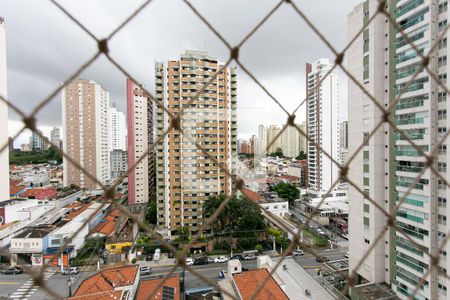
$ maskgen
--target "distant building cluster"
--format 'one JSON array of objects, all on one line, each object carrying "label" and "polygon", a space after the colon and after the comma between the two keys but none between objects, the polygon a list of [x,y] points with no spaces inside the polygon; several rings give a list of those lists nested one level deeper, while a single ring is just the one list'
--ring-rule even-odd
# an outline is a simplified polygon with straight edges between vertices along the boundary
[{"label": "distant building cluster", "polygon": [[276,152],[280,149],[285,157],[295,158],[298,157],[301,152],[306,153],[307,140],[306,137],[299,132],[298,128],[306,134],[306,123],[299,124],[296,124],[297,128],[293,127],[289,126],[281,133],[282,127],[278,125],[272,125],[268,126],[260,125],[258,127],[258,133],[255,144],[255,150],[258,155],[269,155]]},{"label": "distant building cluster", "polygon": [[255,154],[256,138],[257,137],[253,135],[249,140],[239,139],[237,143],[238,154]]}]

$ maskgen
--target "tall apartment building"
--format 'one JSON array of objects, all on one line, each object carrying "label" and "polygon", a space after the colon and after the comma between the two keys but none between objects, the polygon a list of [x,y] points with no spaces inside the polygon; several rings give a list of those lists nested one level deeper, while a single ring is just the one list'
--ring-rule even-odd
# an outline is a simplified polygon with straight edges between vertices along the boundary
[{"label": "tall apartment building", "polygon": [[109,110],[109,151],[112,151],[116,149],[126,151],[126,125],[125,114],[117,109],[114,104]]},{"label": "tall apartment building", "polygon": [[258,127],[257,142],[256,151],[257,155],[263,156],[267,153],[266,149],[267,145],[267,129],[264,125],[260,124]]},{"label": "tall apartment building", "polygon": [[32,150],[33,151],[41,151],[46,150],[44,146],[44,139],[42,138],[43,134],[41,130],[37,129],[35,133],[33,130],[31,137],[30,138],[30,147]]},{"label": "tall apartment building", "polygon": [[[181,126],[185,133],[172,129],[157,146],[156,158],[157,194],[157,224],[166,229],[168,234],[176,234],[177,229],[183,226],[188,226],[191,233],[196,233],[204,221],[202,211],[203,203],[212,195],[231,193],[232,180],[218,165],[195,146],[194,141],[202,146],[224,167],[233,172],[235,168],[237,149],[237,78],[236,69],[225,68],[197,98],[193,98],[211,78],[223,65],[215,58],[202,51],[187,51],[177,60],[171,60],[165,63],[158,62],[155,67],[156,77],[156,97],[169,112],[177,114],[182,108]],[[156,118],[156,128],[157,138],[161,137],[168,127],[171,121],[168,114],[158,107]]]},{"label": "tall apartment building", "polygon": [[[128,149],[128,168],[132,168],[137,162],[147,151],[153,147],[154,141],[153,119],[154,113],[154,104],[148,95],[146,94],[141,86],[128,79],[126,84],[127,94]],[[152,150],[144,157],[128,175],[128,200],[130,204],[141,203],[148,202],[154,198],[156,190],[155,185],[155,152]]]},{"label": "tall apartment building", "polygon": [[[306,155],[308,151],[307,148],[307,139],[304,135],[300,134],[300,139],[299,148],[300,152],[303,151]],[[307,122],[305,121],[301,123],[299,127],[306,135],[307,133]]]},{"label": "tall apartment building", "polygon": [[[333,66],[328,59],[322,58],[311,64],[306,64],[307,95],[309,95],[307,102],[307,128],[310,141],[308,141],[308,182],[311,198],[322,197],[339,178],[339,167],[322,151],[326,151],[335,161],[340,161],[340,139],[339,116],[339,104],[340,98],[339,77],[334,71],[324,79],[325,75]],[[322,150],[318,149],[315,144],[319,144]]]},{"label": "tall apartment building", "polygon": [[341,164],[345,164],[347,160],[348,156],[348,121],[341,121],[340,124],[340,160]]},{"label": "tall apartment building", "polygon": [[55,127],[51,130],[50,135],[50,142],[60,148],[61,148],[61,142],[60,129],[59,127]]},{"label": "tall apartment building", "polygon": [[128,167],[128,155],[127,151],[125,151],[118,149],[114,149],[116,150],[110,151],[110,170],[111,174],[110,176],[111,180],[113,180],[122,175],[127,171]]},{"label": "tall apartment building", "polygon": [[[3,97],[7,97],[7,78],[6,55],[5,20],[0,16],[0,93]],[[9,155],[8,148],[0,152],[0,201],[9,200]],[[2,101],[0,101],[0,147],[3,147],[8,141],[8,108],[6,104]]]},{"label": "tall apartment building", "polygon": [[[267,140],[266,138],[268,149],[267,153],[269,154],[277,151],[277,149],[282,147],[282,143],[281,136],[277,137],[280,134],[281,130],[281,126],[275,125],[270,125],[270,126],[266,128],[267,136]],[[274,141],[273,143],[271,142]]]},{"label": "tall apartment building", "polygon": [[[306,142],[306,138],[299,132],[297,128],[292,126],[288,126],[282,134],[281,137],[281,147],[284,156],[288,157],[293,158],[297,157],[300,153],[302,144],[303,146]],[[295,124],[301,129],[302,124]]]},{"label": "tall apartment building", "polygon": [[[445,275],[450,265],[449,244],[439,254],[438,250],[449,231],[447,201],[450,191],[440,179],[428,169],[416,183],[416,178],[426,164],[426,158],[407,142],[406,136],[417,144],[425,153],[429,153],[445,134],[449,127],[447,94],[430,77],[426,71],[420,71],[411,84],[407,84],[420,68],[421,59],[415,51],[384,17],[380,13],[356,40],[347,52],[349,70],[377,100],[385,108],[401,93],[400,99],[391,118],[406,135],[395,132],[387,124],[381,127],[355,158],[350,167],[349,179],[361,187],[377,204],[396,217],[395,226],[384,233],[383,229],[387,221],[385,215],[354,188],[349,187],[349,229],[350,271],[354,271],[358,261],[364,257],[364,264],[357,270],[358,282],[388,283],[400,299],[408,299],[419,286],[415,299],[449,299],[450,295],[447,291],[450,282]],[[388,8],[402,29],[414,43],[421,53],[427,54],[434,43],[439,43],[436,49],[430,56],[429,68],[446,84],[447,78],[448,33],[439,40],[448,20],[447,1],[423,0],[388,1]],[[383,117],[382,113],[360,89],[349,80],[348,92],[349,102],[349,152],[353,153]],[[370,0],[355,7],[348,17],[348,38],[352,39],[373,14],[377,13],[378,1]],[[450,155],[445,141],[438,151],[434,167],[447,178],[447,164]],[[414,186],[397,212],[392,209],[405,194],[411,184]],[[432,264],[426,252],[440,258],[438,268],[429,268]],[[381,233],[382,237],[370,254],[366,253]],[[415,245],[399,232],[400,228],[421,247]],[[419,284],[420,280],[429,270],[423,286]]]},{"label": "tall apartment building", "polygon": [[[85,169],[90,174],[96,178],[103,184],[108,184],[110,173],[108,126],[109,99],[109,93],[94,81],[79,79],[66,84],[62,92],[63,147],[64,152]],[[73,184],[80,187],[96,189],[100,187],[97,183],[90,178],[82,171],[64,157],[63,159],[64,169],[64,186],[69,186]]]}]

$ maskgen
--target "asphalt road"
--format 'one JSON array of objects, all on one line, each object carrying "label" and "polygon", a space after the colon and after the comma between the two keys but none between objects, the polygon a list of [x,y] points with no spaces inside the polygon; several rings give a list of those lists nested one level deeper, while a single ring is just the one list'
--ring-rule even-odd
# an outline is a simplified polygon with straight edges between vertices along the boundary
[{"label": "asphalt road", "polygon": [[[190,266],[197,271],[203,276],[213,281],[217,281],[220,270],[226,270],[228,264],[224,263],[216,264],[212,264],[197,266]],[[185,289],[189,289],[194,288],[210,286],[210,284],[204,281],[193,273],[186,271],[185,274]],[[140,278],[152,278],[166,275],[173,267],[155,267],[152,269],[153,273],[147,276],[143,276]],[[250,270],[256,268],[256,260],[251,261],[242,261],[242,266]],[[177,268],[175,273],[182,274],[182,268]]]},{"label": "asphalt road", "polygon": [[[56,299],[42,288],[37,287],[33,288],[31,284],[27,284],[31,278],[28,274],[23,273],[16,275],[0,275],[0,299],[29,299],[33,300],[42,299]],[[68,297],[69,293],[68,276],[60,273],[49,274],[45,282],[46,286],[51,290],[64,297]],[[205,277],[214,281],[218,279],[219,272],[226,269],[226,263],[212,264],[191,267],[196,270]],[[210,286],[210,284],[204,281],[191,272],[185,271],[185,277],[186,289]],[[153,278],[166,275],[173,267],[168,266],[162,267],[152,267],[153,272],[151,275],[141,276],[142,279]],[[82,281],[96,272],[81,272],[72,277],[72,292],[75,291]],[[243,261],[242,266],[248,269],[256,269],[256,260],[252,261]],[[30,294],[20,294],[21,290],[25,293],[31,285]],[[182,268],[177,268],[175,273],[182,274]]]}]

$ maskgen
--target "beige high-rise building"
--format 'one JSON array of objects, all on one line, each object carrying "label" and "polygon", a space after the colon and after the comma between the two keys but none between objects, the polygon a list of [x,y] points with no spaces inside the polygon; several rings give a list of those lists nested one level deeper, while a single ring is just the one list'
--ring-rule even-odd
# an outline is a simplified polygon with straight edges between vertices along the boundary
[{"label": "beige high-rise building", "polygon": [[[237,103],[236,99],[237,79],[236,69],[225,68],[200,95],[197,99],[191,101],[195,95],[202,87],[223,65],[215,58],[202,51],[187,51],[177,60],[172,60],[165,63],[157,62],[155,69],[156,97],[168,111],[175,114],[184,109],[180,122],[183,134],[177,130],[171,130],[157,145],[156,151],[157,201],[157,222],[160,227],[166,230],[167,235],[176,234],[178,227],[187,226],[191,234],[195,233],[204,222],[203,213],[203,203],[211,196],[223,193],[227,194],[231,192],[232,180],[218,165],[195,146],[195,142],[203,147],[216,159],[218,163],[232,171],[235,167],[237,148]],[[171,121],[168,114],[158,107],[156,118],[156,140],[165,133]]]},{"label": "beige high-rise building", "polygon": [[[303,145],[303,151],[307,150],[306,149],[306,138],[299,132],[297,128],[292,126],[288,126],[283,132],[281,136],[281,148],[285,157],[295,158],[300,154],[302,143]],[[295,124],[301,129],[302,124]]]},{"label": "beige high-rise building", "polygon": [[[108,127],[109,99],[109,93],[98,84],[91,80],[85,80],[79,79],[66,84],[63,90],[62,95],[63,143],[63,149],[65,153],[103,184],[108,184],[110,173]],[[80,187],[96,189],[100,187],[97,183],[90,178],[76,166],[64,158],[64,186],[69,186],[73,184]]]},{"label": "beige high-rise building", "polygon": [[[281,136],[277,138],[278,135],[281,131],[281,126],[276,125],[272,125],[267,128],[267,143],[268,149],[267,154],[272,154],[270,153],[276,152],[277,149],[282,147],[282,145]],[[271,142],[274,141],[273,143]],[[271,145],[269,144],[272,143]]]},{"label": "beige high-rise building", "polygon": [[[5,24],[4,19],[0,17],[0,93],[3,97],[7,97],[7,84],[6,61],[6,51],[5,28]],[[8,146],[0,154],[0,201],[4,201],[9,199],[9,157]],[[0,147],[2,147],[8,143],[8,109],[6,104],[2,101],[0,101]]]}]

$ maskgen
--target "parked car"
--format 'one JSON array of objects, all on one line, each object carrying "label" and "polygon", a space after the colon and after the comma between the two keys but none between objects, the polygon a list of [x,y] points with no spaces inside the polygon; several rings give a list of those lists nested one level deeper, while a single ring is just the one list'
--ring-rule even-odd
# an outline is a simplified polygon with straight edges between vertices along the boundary
[{"label": "parked car", "polygon": [[329,261],[329,258],[325,256],[317,256],[316,259],[316,261],[320,263]]},{"label": "parked car", "polygon": [[193,265],[205,265],[209,263],[208,258],[209,257],[203,256],[205,257],[200,257],[194,260]]},{"label": "parked car", "polygon": [[349,252],[346,252],[344,255],[344,257],[349,258]]},{"label": "parked car", "polygon": [[140,266],[140,275],[148,275],[152,274],[152,271],[150,267],[146,266],[142,266],[141,268]]},{"label": "parked car", "polygon": [[191,257],[187,257],[186,260],[186,265],[190,266],[193,265],[194,261],[195,260]]},{"label": "parked car", "polygon": [[348,240],[348,234],[343,233],[343,234],[340,235],[343,237],[343,238]]},{"label": "parked car", "polygon": [[169,251],[168,256],[168,258],[174,258],[174,256],[175,256],[173,252]]},{"label": "parked car", "polygon": [[219,256],[221,257],[217,257],[214,259],[214,263],[224,263],[228,261],[228,258],[224,256]]},{"label": "parked car", "polygon": [[1,271],[1,274],[8,275],[14,275],[18,274],[23,273],[23,269],[19,267],[10,267]]},{"label": "parked car", "polygon": [[148,254],[145,259],[147,261],[151,261],[152,259],[152,254]]},{"label": "parked car", "polygon": [[249,254],[245,256],[244,259],[245,260],[253,260],[257,258],[255,254]]},{"label": "parked car", "polygon": [[154,250],[156,251],[155,252],[153,256],[153,260],[155,261],[159,261],[160,259],[161,250],[158,248]]},{"label": "parked car", "polygon": [[79,268],[77,267],[69,267],[71,268],[67,268],[63,271],[63,275],[75,275],[79,273]]},{"label": "parked car", "polygon": [[242,255],[239,254],[235,255],[229,259],[232,260],[230,259],[244,260],[244,257]]},{"label": "parked car", "polygon": [[304,251],[299,249],[298,250],[294,250],[292,253],[293,256],[299,256],[304,255]]}]

